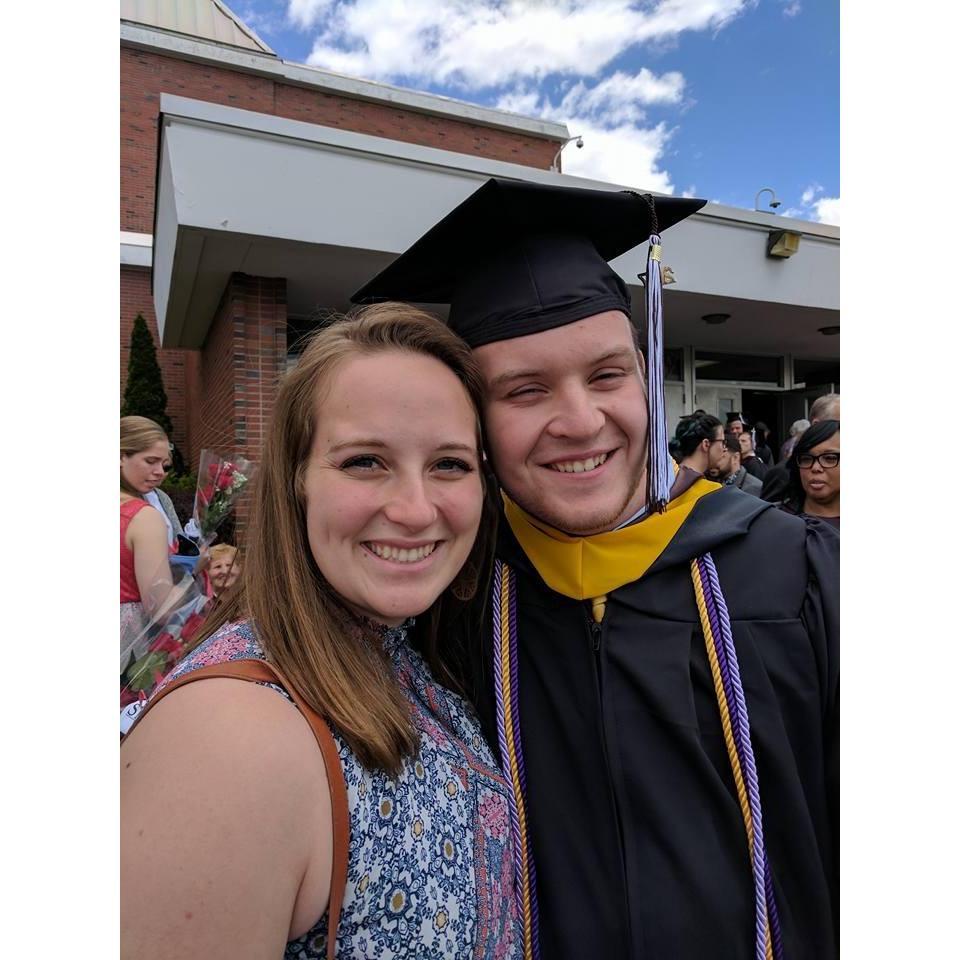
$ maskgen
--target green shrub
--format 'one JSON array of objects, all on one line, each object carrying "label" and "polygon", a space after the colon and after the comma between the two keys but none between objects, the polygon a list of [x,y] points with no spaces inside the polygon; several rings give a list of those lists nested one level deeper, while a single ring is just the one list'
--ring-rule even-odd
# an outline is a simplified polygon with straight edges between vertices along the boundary
[{"label": "green shrub", "polygon": [[[127,380],[121,407],[121,416],[136,415],[149,418],[162,427],[168,436],[172,436],[172,422],[166,411],[167,401],[155,345],[143,315],[138,313],[131,333]],[[172,454],[173,469],[176,474],[184,474],[185,462],[178,448],[174,447]]]}]

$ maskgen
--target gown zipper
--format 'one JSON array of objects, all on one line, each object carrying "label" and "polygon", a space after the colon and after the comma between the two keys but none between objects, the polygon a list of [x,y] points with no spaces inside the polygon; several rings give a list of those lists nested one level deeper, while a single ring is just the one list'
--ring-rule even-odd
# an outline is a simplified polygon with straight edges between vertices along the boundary
[{"label": "gown zipper", "polygon": [[619,843],[619,855],[624,895],[624,905],[626,909],[627,943],[632,953],[633,944],[632,923],[629,907],[630,901],[625,856],[625,845],[620,802],[611,771],[610,754],[608,740],[606,716],[604,708],[604,692],[602,662],[602,641],[603,625],[587,613],[593,654],[599,714],[602,753],[607,786],[612,803],[616,830]]}]

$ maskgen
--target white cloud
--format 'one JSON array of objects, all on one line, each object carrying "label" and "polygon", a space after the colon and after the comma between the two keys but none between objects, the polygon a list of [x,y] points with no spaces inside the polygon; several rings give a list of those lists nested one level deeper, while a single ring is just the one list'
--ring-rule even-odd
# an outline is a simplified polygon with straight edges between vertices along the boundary
[{"label": "white cloud", "polygon": [[582,136],[585,146],[581,149],[571,144],[563,150],[561,166],[565,173],[671,194],[675,191],[669,175],[661,166],[664,150],[673,132],[664,121],[650,127],[637,126],[643,113],[627,100],[613,109],[603,109],[616,89],[632,90],[634,96],[664,96],[663,90],[683,87],[683,77],[676,73],[665,85],[647,70],[647,77],[638,82],[624,74],[618,74],[591,87],[580,81],[557,104],[533,88],[523,87],[502,95],[496,103],[498,108],[565,123],[573,136]]},{"label": "white cloud", "polygon": [[791,207],[783,211],[782,216],[817,220],[815,221],[836,225],[840,224],[840,197],[817,196],[824,193],[824,187],[814,181],[803,192],[800,199],[800,207]]},{"label": "white cloud", "polygon": [[697,196],[696,185],[692,185],[682,191],[681,196],[685,198],[693,198]]},{"label": "white cloud", "polygon": [[785,5],[783,11],[783,17],[792,18],[796,16],[802,11],[802,5],[800,0],[784,0]]},{"label": "white cloud", "polygon": [[563,112],[605,118],[606,126],[624,122],[641,122],[646,116],[640,105],[670,104],[675,105],[681,103],[685,82],[684,77],[678,72],[668,72],[658,77],[645,67],[637,74],[631,75],[618,71],[590,88],[581,80],[569,90],[560,105]]},{"label": "white cloud", "polygon": [[303,29],[310,29],[322,15],[323,16],[331,5],[332,0],[288,0],[287,18],[290,22]]},{"label": "white cloud", "polygon": [[248,1],[245,5],[234,5],[232,8],[243,23],[264,38],[278,34],[290,27],[284,12],[280,9],[275,9],[275,5],[271,5],[269,9],[256,9]]},{"label": "white cloud", "polygon": [[585,148],[568,147],[563,154],[564,172],[672,194],[675,188],[663,164],[664,152],[673,130],[665,119],[653,124],[646,116],[650,108],[682,110],[689,103],[684,76],[673,70],[658,75],[644,66],[632,74],[621,70],[602,76],[616,58],[643,43],[669,44],[685,31],[717,31],[759,0],[432,0],[288,0],[288,20],[316,35],[307,63],[344,74],[469,96],[470,92],[504,110],[566,123],[571,134],[583,136]]},{"label": "white cloud", "polygon": [[498,109],[529,116],[539,114],[541,107],[541,97],[539,91],[519,88],[501,96],[496,105]]},{"label": "white cloud", "polygon": [[320,28],[307,63],[372,79],[393,79],[449,85],[471,90],[501,87],[525,78],[540,79],[549,76],[593,77],[626,49],[644,42],[670,39],[687,30],[719,29],[755,0],[659,0],[654,5],[636,0],[439,0],[429,3],[412,0],[289,0],[288,15],[301,28]]},{"label": "white cloud", "polygon": [[660,162],[666,145],[672,133],[662,122],[651,128],[639,128],[629,124],[608,128],[597,126],[590,122],[571,119],[569,124],[571,131],[583,135],[584,147],[581,151],[571,144],[563,153],[562,170],[566,173],[673,195],[674,189],[668,172],[660,168]]},{"label": "white cloud", "polygon": [[823,197],[814,204],[816,219],[820,222],[840,226],[840,197],[835,198]]}]

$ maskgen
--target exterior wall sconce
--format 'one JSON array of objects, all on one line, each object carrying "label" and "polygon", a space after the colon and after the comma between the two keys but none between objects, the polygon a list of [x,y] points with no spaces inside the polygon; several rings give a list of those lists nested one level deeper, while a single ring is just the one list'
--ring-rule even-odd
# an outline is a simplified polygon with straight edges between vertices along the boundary
[{"label": "exterior wall sconce", "polygon": [[559,172],[559,160],[563,149],[570,143],[576,141],[576,145],[578,149],[582,149],[584,145],[582,136],[578,135],[567,139],[560,147],[556,153],[550,168],[550,172]]},{"label": "exterior wall sconce", "polygon": [[768,237],[767,250],[767,257],[784,259],[791,257],[799,250],[801,235],[790,231],[771,231]]},{"label": "exterior wall sconce", "polygon": [[755,211],[762,212],[768,212],[761,210],[759,205],[760,197],[765,193],[769,193],[771,196],[768,206],[774,211],[781,205],[781,201],[777,198],[774,189],[767,187],[762,189],[756,194],[755,201]]},{"label": "exterior wall sconce", "polygon": [[825,336],[835,336],[840,334],[840,325],[831,325],[818,328],[819,333]]},{"label": "exterior wall sconce", "polygon": [[731,315],[727,313],[710,313],[712,314],[703,315],[701,318],[704,322],[710,325],[719,325],[724,323],[729,320]]}]

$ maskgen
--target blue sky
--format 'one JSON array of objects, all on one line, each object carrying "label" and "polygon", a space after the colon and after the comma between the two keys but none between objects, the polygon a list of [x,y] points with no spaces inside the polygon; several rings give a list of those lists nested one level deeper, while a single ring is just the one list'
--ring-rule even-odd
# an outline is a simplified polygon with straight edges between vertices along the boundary
[{"label": "blue sky", "polygon": [[571,145],[564,151],[564,172],[632,186],[694,196],[752,210],[758,190],[772,186],[782,203],[777,213],[839,224],[839,0],[372,0],[234,0],[230,7],[283,58],[343,73],[559,121],[584,138],[583,150]]}]

